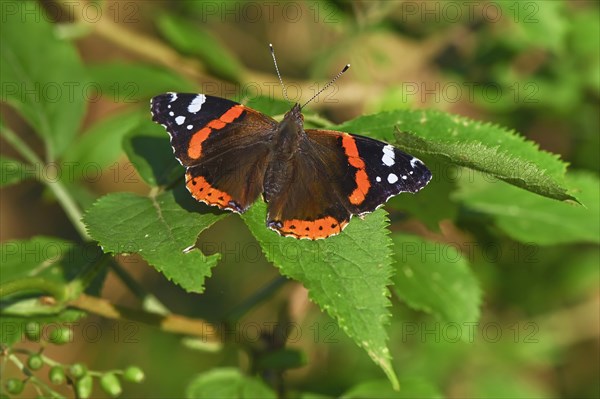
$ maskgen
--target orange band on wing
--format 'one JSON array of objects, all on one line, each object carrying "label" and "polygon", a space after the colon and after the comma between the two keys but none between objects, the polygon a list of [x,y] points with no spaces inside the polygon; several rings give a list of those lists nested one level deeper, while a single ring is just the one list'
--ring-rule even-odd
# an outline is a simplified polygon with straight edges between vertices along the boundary
[{"label": "orange band on wing", "polygon": [[342,137],[342,145],[350,165],[358,169],[355,174],[356,189],[349,195],[348,200],[354,205],[360,205],[365,199],[371,185],[365,170],[365,164],[359,155],[355,139],[351,136],[345,133]]},{"label": "orange band on wing", "polygon": [[207,126],[201,129],[194,134],[191,139],[188,148],[188,158],[196,159],[200,157],[202,150],[202,143],[207,139],[211,132],[211,128]]},{"label": "orange band on wing", "polygon": [[193,177],[189,174],[186,174],[186,186],[194,198],[209,205],[215,205],[222,209],[227,209],[236,210],[230,203],[232,201],[232,197],[226,193],[211,186],[204,177],[200,176]]},{"label": "orange band on wing", "polygon": [[283,221],[279,227],[270,226],[284,236],[292,236],[296,238],[322,239],[334,235],[339,234],[348,223],[347,221],[337,221],[334,217],[329,216],[322,218],[311,221],[294,219]]},{"label": "orange band on wing", "polygon": [[187,152],[190,159],[198,159],[202,154],[202,143],[209,137],[213,130],[218,130],[224,128],[227,124],[232,122],[240,116],[244,110],[243,105],[237,105],[231,108],[217,119],[212,120],[204,127],[192,135]]}]

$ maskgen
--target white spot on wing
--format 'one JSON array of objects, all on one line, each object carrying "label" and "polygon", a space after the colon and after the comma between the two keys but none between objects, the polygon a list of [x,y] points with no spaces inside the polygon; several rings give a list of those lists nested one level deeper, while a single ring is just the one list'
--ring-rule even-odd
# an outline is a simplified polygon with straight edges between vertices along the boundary
[{"label": "white spot on wing", "polygon": [[193,125],[187,125],[187,129],[190,130],[194,129],[193,128]]},{"label": "white spot on wing", "polygon": [[419,159],[413,157],[410,162],[411,166],[414,169],[415,168],[417,163],[423,164],[422,163]]},{"label": "white spot on wing", "polygon": [[206,99],[205,95],[201,94],[198,94],[192,101],[189,105],[187,110],[191,113],[196,113],[200,110]]},{"label": "white spot on wing", "polygon": [[390,173],[387,178],[388,183],[393,184],[398,181],[398,177],[395,174],[391,173]]},{"label": "white spot on wing", "polygon": [[391,145],[387,145],[383,147],[383,153],[382,160],[383,164],[388,165],[386,166],[391,166],[395,164],[395,158],[394,149]]},{"label": "white spot on wing", "polygon": [[402,178],[403,180],[407,180],[407,176],[405,175],[403,175]]},{"label": "white spot on wing", "polygon": [[185,121],[185,116],[179,116],[175,118],[175,122],[179,125],[182,125]]},{"label": "white spot on wing", "polygon": [[381,177],[377,176],[376,179],[377,182],[381,182]]},{"label": "white spot on wing", "polygon": [[175,101],[178,97],[176,93],[171,93],[170,92],[171,96],[170,102],[171,102]]},{"label": "white spot on wing", "polygon": [[174,116],[174,112],[172,111],[170,112],[169,113],[170,116]]}]

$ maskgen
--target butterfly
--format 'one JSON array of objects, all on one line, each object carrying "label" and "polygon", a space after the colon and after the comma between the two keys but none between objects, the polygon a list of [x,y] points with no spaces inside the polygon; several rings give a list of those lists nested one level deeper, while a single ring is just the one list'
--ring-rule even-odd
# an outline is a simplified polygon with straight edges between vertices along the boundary
[{"label": "butterfly", "polygon": [[403,192],[416,193],[428,184],[432,176],[427,167],[418,159],[384,142],[354,134],[322,129],[304,129],[304,120],[299,103],[293,105],[280,122],[260,112],[230,100],[203,94],[172,92],[158,95],[151,100],[152,120],[164,126],[168,132],[175,157],[186,168],[185,179],[187,189],[196,200],[218,208],[238,213],[244,213],[261,195],[267,204],[266,226],[282,235],[302,239],[320,239],[339,234],[348,224],[353,215],[363,215],[372,212],[392,197]]}]

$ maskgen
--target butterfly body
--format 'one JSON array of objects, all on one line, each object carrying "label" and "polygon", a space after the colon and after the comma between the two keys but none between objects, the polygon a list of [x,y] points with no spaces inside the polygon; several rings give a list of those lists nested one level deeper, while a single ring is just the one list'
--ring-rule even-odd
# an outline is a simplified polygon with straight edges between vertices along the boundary
[{"label": "butterfly body", "polygon": [[366,137],[329,130],[304,129],[301,107],[296,103],[280,123],[268,116],[230,100],[200,94],[166,93],[151,99],[151,109],[154,121],[163,125],[171,137],[171,143],[176,157],[186,169],[186,186],[197,201],[242,214],[261,194],[268,205],[267,226],[282,235],[298,238],[317,239],[324,238],[340,233],[354,215],[363,215],[376,209],[393,196],[403,192],[416,193],[429,182],[432,175],[421,161],[383,142]]}]

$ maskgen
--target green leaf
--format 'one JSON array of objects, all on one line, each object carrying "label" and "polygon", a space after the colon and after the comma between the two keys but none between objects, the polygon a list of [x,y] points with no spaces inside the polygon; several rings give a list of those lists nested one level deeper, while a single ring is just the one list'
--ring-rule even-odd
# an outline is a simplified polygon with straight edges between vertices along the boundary
[{"label": "green leaf", "polygon": [[145,110],[149,109],[148,99],[159,94],[170,91],[189,92],[197,91],[195,84],[180,76],[166,69],[148,65],[115,61],[95,64],[89,67],[91,77],[98,91],[97,96],[101,96],[114,103],[133,104],[141,104]]},{"label": "green leaf", "polygon": [[263,354],[256,360],[256,367],[262,370],[272,369],[273,370],[283,370],[301,367],[307,364],[306,354],[303,352],[295,349],[287,348],[283,348],[276,351]]},{"label": "green leaf", "polygon": [[400,392],[393,390],[388,382],[384,380],[377,380],[369,381],[358,384],[341,396],[342,399],[358,399],[362,398],[369,399],[410,399],[417,398],[440,399],[444,397],[439,390],[430,383],[422,379],[408,379],[400,381]]},{"label": "green leaf", "polygon": [[567,184],[573,187],[573,190],[585,206],[558,202],[534,195],[498,181],[492,181],[484,176],[478,175],[468,181],[460,180],[460,189],[456,194],[454,198],[461,201],[468,207],[476,211],[492,216],[499,228],[512,238],[521,242],[548,245],[582,242],[600,243],[600,194],[598,190],[600,183],[598,177],[590,173],[580,172],[567,174]]},{"label": "green leaf", "polygon": [[329,396],[322,394],[310,392],[302,392],[299,397],[299,399],[331,399],[335,398],[333,396]]},{"label": "green leaf", "polygon": [[113,193],[100,198],[87,212],[83,218],[90,236],[99,242],[105,252],[130,254],[137,253],[166,277],[190,292],[202,292],[204,288],[204,278],[210,275],[211,269],[220,258],[219,254],[206,256],[198,249],[192,249],[199,233],[220,219],[225,214],[217,214],[193,200],[187,191],[179,185],[176,190],[170,190],[154,196],[145,197],[130,193]]},{"label": "green leaf", "polygon": [[148,120],[142,120],[142,122],[138,127],[126,135],[123,140],[123,147],[129,159],[145,182],[152,186],[164,186],[172,184],[178,179],[183,177],[184,170],[176,159],[169,141],[169,136],[163,127],[152,122],[148,116]]},{"label": "green leaf", "polygon": [[101,176],[101,171],[117,160],[119,156],[123,151],[121,144],[125,135],[134,130],[140,123],[143,117],[148,117],[146,112],[142,113],[136,111],[134,112],[126,112],[102,119],[87,130],[75,143],[74,141],[62,160],[63,170],[70,171],[70,174],[75,178],[67,180],[72,181],[83,179],[92,181],[100,174]]},{"label": "green leaf", "polygon": [[600,10],[597,8],[586,8],[572,16],[571,27],[569,34],[569,47],[575,55],[574,60],[574,67],[577,68],[577,73],[582,79],[584,84],[596,92],[600,91],[600,26],[597,22],[600,18]]},{"label": "green leaf", "polygon": [[[464,117],[431,110],[398,110],[358,118],[335,127],[336,129],[357,134],[365,135],[390,142],[395,142],[405,151],[418,156],[428,156],[439,161],[443,165],[429,165],[433,170],[446,164],[466,167],[483,172],[512,184],[543,196],[560,200],[576,199],[568,193],[563,181],[567,165],[556,155],[540,150],[536,144],[501,127],[468,119]],[[394,133],[397,129],[405,133],[397,134],[394,141]],[[432,182],[433,185],[436,178],[434,174]]]},{"label": "green leaf", "polygon": [[416,236],[401,234],[393,234],[394,249],[397,271],[393,278],[394,284],[393,288],[396,294],[406,302],[410,307],[433,314],[440,321],[459,324],[477,322],[480,314],[481,292],[477,281],[464,258],[454,245],[429,241]]},{"label": "green leaf", "polygon": [[[65,308],[65,302],[75,297],[85,290],[90,293],[99,294],[105,275],[105,268],[99,269],[103,265],[102,253],[99,248],[94,244],[77,245],[73,243],[50,237],[35,237],[31,240],[11,241],[3,244],[0,254],[5,262],[2,267],[2,278],[0,285],[1,308],[3,314],[17,316],[32,316],[58,314]],[[56,301],[47,303],[39,300],[40,296],[52,296]]]},{"label": "green leaf", "polygon": [[101,254],[95,246],[83,247],[71,242],[54,237],[39,236],[28,240],[16,240],[3,243],[0,248],[1,266],[0,284],[27,277],[40,277],[61,284],[66,284],[78,275],[87,265],[99,261]]},{"label": "green leaf", "polygon": [[385,326],[389,323],[390,315],[387,308],[390,304],[387,286],[390,284],[391,264],[390,238],[388,237],[386,213],[382,210],[366,216],[364,220],[355,217],[341,234],[324,240],[308,241],[282,237],[265,226],[266,205],[260,200],[242,216],[253,234],[258,240],[267,259],[281,269],[282,274],[300,282],[308,289],[310,298],[335,319],[342,330],[370,355],[375,363],[382,368],[394,386],[398,384],[390,360],[390,355],[386,345],[387,337]]},{"label": "green leaf", "polygon": [[[54,237],[37,236],[27,240],[16,240],[4,242],[0,247],[0,284],[2,288],[0,332],[0,343],[13,344],[21,338],[26,322],[34,320],[42,324],[46,323],[74,321],[84,316],[84,312],[44,303],[39,300],[40,295],[51,295],[58,299],[67,294],[67,285],[80,275],[82,271],[97,263],[102,255],[96,245],[80,245]],[[97,293],[101,290],[100,284],[95,284],[89,292]],[[8,285],[19,286],[12,292],[7,293]],[[104,275],[98,276],[103,279]]]},{"label": "green leaf", "polygon": [[259,379],[243,375],[237,368],[217,368],[210,371],[197,375],[187,387],[185,397],[191,399],[216,398],[246,399],[255,398],[268,399],[277,397],[275,393]]},{"label": "green leaf", "polygon": [[84,92],[88,82],[82,63],[73,44],[57,38],[54,27],[49,21],[48,16],[44,15],[42,6],[36,1],[21,2],[17,12],[4,15],[0,28],[0,34],[2,41],[0,48],[2,99],[14,107],[34,128],[37,134],[45,140],[48,161],[56,160],[72,142],[83,118],[86,106]]},{"label": "green leaf", "polygon": [[549,391],[549,387],[533,377],[529,377],[517,368],[512,369],[508,369],[504,367],[496,367],[492,370],[468,381],[466,389],[475,397],[482,398],[514,398],[543,399],[556,397],[556,392]]},{"label": "green leaf", "polygon": [[11,185],[34,177],[34,173],[28,173],[27,171],[29,168],[20,161],[11,158],[0,154],[0,187]]},{"label": "green leaf", "polygon": [[271,116],[281,115],[287,113],[291,109],[291,105],[286,101],[274,99],[266,96],[258,96],[256,97],[250,98],[246,101],[242,101],[246,106],[256,110],[265,114]]},{"label": "green leaf", "polygon": [[[233,54],[212,35],[209,30],[203,29],[201,24],[193,24],[182,18],[167,14],[161,14],[157,21],[157,26],[160,31],[171,43],[174,47],[184,54],[195,56],[204,62],[208,70],[217,76],[230,81],[241,82],[244,69],[242,65]],[[265,46],[265,54],[268,55],[268,50]]]},{"label": "green leaf", "polygon": [[500,2],[496,3],[500,10],[501,14],[505,16],[505,21],[511,25],[505,27],[506,31],[510,34],[500,33],[500,40],[511,45],[515,48],[522,51],[528,50],[532,47],[540,47],[557,52],[562,52],[565,48],[565,40],[568,29],[565,6],[564,2],[538,1],[516,2]]}]

